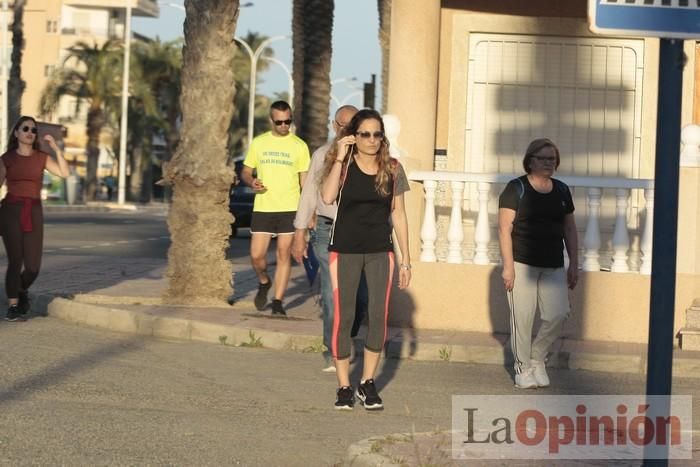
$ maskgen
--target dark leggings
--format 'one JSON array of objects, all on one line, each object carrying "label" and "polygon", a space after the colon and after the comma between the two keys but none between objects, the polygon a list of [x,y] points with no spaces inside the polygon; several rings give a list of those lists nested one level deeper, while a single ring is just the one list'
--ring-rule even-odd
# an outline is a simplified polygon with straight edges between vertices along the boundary
[{"label": "dark leggings", "polygon": [[329,252],[329,266],[334,297],[334,312],[333,327],[331,343],[333,356],[337,359],[345,359],[349,357],[350,351],[351,330],[356,313],[356,301],[358,287],[363,270],[365,275],[368,288],[368,330],[365,348],[374,352],[381,352],[386,338],[389,299],[394,267],[394,257],[393,252],[387,252],[364,254],[340,254],[336,252]]},{"label": "dark leggings", "polygon": [[41,264],[43,244],[43,214],[41,205],[33,205],[31,211],[33,228],[32,232],[22,232],[20,217],[22,205],[3,202],[0,211],[0,220],[2,224],[2,237],[8,260],[8,264],[5,282],[6,295],[10,299],[17,299],[20,291],[26,291],[38,276]]}]

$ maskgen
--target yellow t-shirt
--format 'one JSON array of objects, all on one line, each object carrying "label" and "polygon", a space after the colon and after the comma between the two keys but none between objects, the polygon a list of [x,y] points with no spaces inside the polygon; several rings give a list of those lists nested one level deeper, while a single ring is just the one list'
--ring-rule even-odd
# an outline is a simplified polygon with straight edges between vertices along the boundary
[{"label": "yellow t-shirt", "polygon": [[257,170],[257,177],[265,185],[267,191],[255,195],[254,211],[261,212],[296,212],[300,196],[299,173],[308,171],[310,160],[310,156],[308,146],[302,139],[291,133],[283,137],[275,136],[269,131],[253,139],[243,164]]}]

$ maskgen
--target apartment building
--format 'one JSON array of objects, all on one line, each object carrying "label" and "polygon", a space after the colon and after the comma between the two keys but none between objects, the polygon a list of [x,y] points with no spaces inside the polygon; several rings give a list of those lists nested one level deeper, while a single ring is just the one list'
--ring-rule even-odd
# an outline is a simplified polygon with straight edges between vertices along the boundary
[{"label": "apartment building", "polygon": [[[22,62],[22,77],[27,84],[22,99],[22,113],[37,116],[41,93],[54,70],[62,64],[69,47],[80,41],[99,44],[109,39],[124,37],[127,4],[130,3],[132,16],[157,17],[159,13],[157,0],[27,0],[23,22],[25,44]],[[86,146],[85,109],[79,115],[75,115],[76,102],[75,98],[64,98],[57,112],[48,119],[53,123],[60,123],[67,127],[66,150],[67,157],[73,159],[83,155]],[[102,140],[106,152],[111,151],[111,131],[105,130]]]}]

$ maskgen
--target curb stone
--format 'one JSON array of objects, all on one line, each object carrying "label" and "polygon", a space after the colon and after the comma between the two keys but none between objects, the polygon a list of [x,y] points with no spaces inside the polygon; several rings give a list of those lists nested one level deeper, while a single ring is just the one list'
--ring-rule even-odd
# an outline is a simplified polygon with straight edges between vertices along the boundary
[{"label": "curb stone", "polygon": [[108,307],[64,298],[56,297],[48,303],[47,310],[49,315],[81,325],[106,329],[121,332],[164,338],[172,338],[238,346],[258,346],[278,350],[290,350],[303,352],[318,345],[319,336],[315,335],[291,334],[259,328],[212,323],[171,317],[155,316],[136,311]]},{"label": "curb stone", "polygon": [[[161,305],[160,297],[114,297],[103,295],[80,294],[70,298],[39,296],[36,303],[50,315],[78,324],[121,332],[150,336],[191,340],[237,346],[265,347],[270,349],[306,352],[319,348],[320,337],[317,333],[310,334],[287,332],[257,327],[253,321],[247,320],[233,324],[223,324],[176,317],[161,316],[119,307],[126,305]],[[458,342],[439,343],[425,341],[418,343],[400,335],[387,339],[386,358],[452,363],[509,365],[509,352],[495,340],[493,344],[473,344]],[[550,357],[547,367],[560,369],[643,374],[646,369],[646,356],[639,353],[608,353],[588,351],[572,352],[561,350]],[[673,372],[676,377],[700,378],[700,359],[696,354],[673,357]],[[238,310],[244,313],[255,310],[250,301],[240,301]]]},{"label": "curb stone", "polygon": [[44,204],[43,207],[44,212],[63,213],[88,212],[96,213],[115,212],[149,212],[167,214],[169,210],[169,204],[149,204],[145,205],[131,204],[120,205],[114,201],[109,203],[95,203],[67,205],[61,204]]}]

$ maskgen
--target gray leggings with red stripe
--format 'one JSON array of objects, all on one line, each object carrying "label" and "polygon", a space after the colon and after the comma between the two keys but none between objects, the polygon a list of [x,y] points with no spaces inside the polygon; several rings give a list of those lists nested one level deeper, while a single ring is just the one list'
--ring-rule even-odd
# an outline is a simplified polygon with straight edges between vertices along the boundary
[{"label": "gray leggings with red stripe", "polygon": [[329,252],[329,265],[334,302],[334,314],[331,344],[333,357],[340,360],[349,358],[350,354],[351,330],[355,315],[357,291],[362,271],[364,270],[368,287],[368,331],[365,348],[374,352],[381,352],[386,339],[388,308],[395,261],[393,252],[384,252],[364,254],[356,254]]}]

